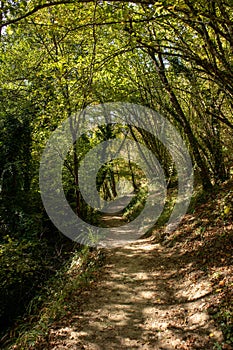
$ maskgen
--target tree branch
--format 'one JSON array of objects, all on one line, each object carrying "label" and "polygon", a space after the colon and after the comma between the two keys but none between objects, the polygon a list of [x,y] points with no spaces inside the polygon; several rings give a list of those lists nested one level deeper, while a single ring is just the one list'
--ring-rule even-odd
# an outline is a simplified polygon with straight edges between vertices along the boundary
[{"label": "tree branch", "polygon": [[[42,4],[40,4],[36,5],[33,9],[23,14],[18,17],[4,21],[0,24],[0,30],[4,27],[5,27],[11,24],[14,24],[28,17],[29,17],[39,11],[46,8],[61,5],[71,4],[78,3],[95,3],[95,1],[93,0],[59,0],[57,1],[53,1]],[[153,4],[153,1],[147,0],[136,0],[132,2],[134,3],[141,4],[145,4],[150,5],[148,4]],[[128,3],[128,1],[124,0],[110,0],[110,2]]]}]

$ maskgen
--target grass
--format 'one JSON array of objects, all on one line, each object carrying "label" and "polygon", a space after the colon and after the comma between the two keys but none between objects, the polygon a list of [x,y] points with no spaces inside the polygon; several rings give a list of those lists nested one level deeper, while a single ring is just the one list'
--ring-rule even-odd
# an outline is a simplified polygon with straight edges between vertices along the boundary
[{"label": "grass", "polygon": [[84,247],[82,251],[74,253],[67,264],[61,269],[57,271],[56,276],[49,280],[43,289],[30,303],[26,313],[23,318],[19,319],[15,326],[8,335],[8,339],[3,345],[2,349],[14,350],[19,349],[29,350],[30,349],[44,349],[51,325],[55,322],[69,315],[73,311],[74,303],[77,307],[77,299],[82,290],[92,283],[96,276],[98,268],[103,258],[102,254],[96,250],[91,252],[88,247]]}]

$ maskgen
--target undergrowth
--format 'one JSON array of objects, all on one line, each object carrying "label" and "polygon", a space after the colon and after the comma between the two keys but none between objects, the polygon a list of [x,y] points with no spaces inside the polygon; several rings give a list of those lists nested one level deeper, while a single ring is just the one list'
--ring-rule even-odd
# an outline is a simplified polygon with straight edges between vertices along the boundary
[{"label": "undergrowth", "polygon": [[232,258],[233,242],[233,181],[229,180],[223,184],[213,188],[211,192],[195,191],[188,212],[179,226],[175,231],[167,235],[162,232],[155,237],[155,240],[169,247],[176,246],[186,252],[184,258],[191,260],[197,271],[199,270],[205,273],[207,278],[211,281],[213,291],[211,297],[207,310],[218,326],[222,331],[224,342],[223,344],[216,344],[216,349],[233,349],[233,262]]},{"label": "undergrowth", "polygon": [[102,264],[103,254],[96,250],[91,252],[88,247],[84,247],[81,251],[75,252],[70,259],[52,278],[48,280],[45,286],[31,301],[23,318],[19,318],[15,325],[8,334],[7,339],[1,349],[22,349],[26,350],[33,349],[44,349],[51,324],[62,319],[71,313],[79,295],[96,277],[98,266]]}]

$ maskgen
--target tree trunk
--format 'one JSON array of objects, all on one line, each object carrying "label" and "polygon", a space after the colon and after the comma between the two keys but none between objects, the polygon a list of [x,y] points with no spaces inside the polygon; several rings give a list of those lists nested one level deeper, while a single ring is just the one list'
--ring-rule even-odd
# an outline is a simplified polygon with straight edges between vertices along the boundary
[{"label": "tree trunk", "polygon": [[198,143],[192,131],[190,124],[187,119],[174,92],[170,84],[166,75],[162,54],[158,54],[158,61],[153,52],[149,53],[153,60],[157,72],[159,76],[170,99],[172,105],[175,112],[173,115],[177,121],[181,126],[186,134],[192,149],[194,157],[200,172],[203,188],[208,190],[212,188],[212,184],[210,179],[210,175],[208,171],[208,168],[204,160],[201,155],[199,150]]}]

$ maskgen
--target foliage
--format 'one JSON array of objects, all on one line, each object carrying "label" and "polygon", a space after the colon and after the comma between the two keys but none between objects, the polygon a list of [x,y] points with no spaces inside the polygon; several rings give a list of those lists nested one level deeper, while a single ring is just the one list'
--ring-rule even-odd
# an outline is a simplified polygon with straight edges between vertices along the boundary
[{"label": "foliage", "polygon": [[28,307],[23,324],[19,323],[19,326],[15,329],[11,339],[12,345],[7,348],[10,349],[30,349],[35,346],[42,348],[46,347],[46,337],[48,333],[49,326],[60,319],[69,316],[73,309],[79,306],[80,300],[78,300],[78,295],[83,289],[87,288],[87,284],[93,283],[96,277],[98,271],[98,267],[103,263],[103,256],[99,251],[90,252],[88,248],[85,248],[81,251],[72,253],[72,255],[63,267],[57,271],[55,276],[48,280],[44,287],[31,301]]},{"label": "foliage", "polygon": [[1,276],[0,281],[1,288],[0,292],[1,296],[0,313],[0,321],[2,326],[6,326],[13,320],[16,315],[26,308],[28,302],[33,295],[34,292],[46,276],[46,272],[48,261],[45,255],[46,250],[48,250],[45,245],[34,241],[12,239],[8,236],[6,236],[0,246],[0,254]]},{"label": "foliage", "polygon": [[128,206],[124,208],[123,213],[125,219],[129,221],[131,221],[135,219],[140,213],[143,209],[146,202],[147,197],[148,193],[148,189],[146,184],[142,184],[139,188],[132,200],[130,202]]},{"label": "foliage", "polygon": [[[41,282],[41,271],[47,271],[52,258],[51,247],[61,251],[64,238],[55,229],[46,216],[40,199],[38,174],[40,158],[46,142],[54,129],[66,118],[88,106],[113,101],[131,102],[150,107],[168,118],[181,134],[191,154],[195,173],[195,184],[207,190],[216,188],[232,175],[232,133],[233,129],[232,108],[233,85],[232,34],[231,0],[207,1],[149,1],[138,0],[133,3],[122,1],[79,1],[67,0],[54,2],[33,0],[29,1],[0,1],[0,179],[1,271],[3,299],[1,304],[2,314],[12,304],[9,320],[13,316],[14,300],[23,300],[24,307]],[[79,190],[78,168],[82,159],[89,150],[105,140],[121,137],[127,132],[127,137],[148,147],[158,159],[164,171],[170,192],[158,225],[163,225],[174,204],[177,184],[176,170],[169,152],[149,133],[139,129],[119,126],[101,127],[82,136],[73,146],[67,156],[63,172],[63,183],[66,196],[73,210],[88,222],[96,224],[98,213],[84,202]],[[102,167],[97,176],[97,189],[106,201],[115,198],[117,194],[117,186],[121,179],[125,179],[131,183],[136,195],[125,211],[126,218],[130,220],[137,216],[143,207],[147,192],[146,187],[140,186],[140,178],[144,180],[142,171],[128,160],[124,162],[111,162]],[[223,225],[232,219],[232,189],[223,199],[219,208]]]}]

